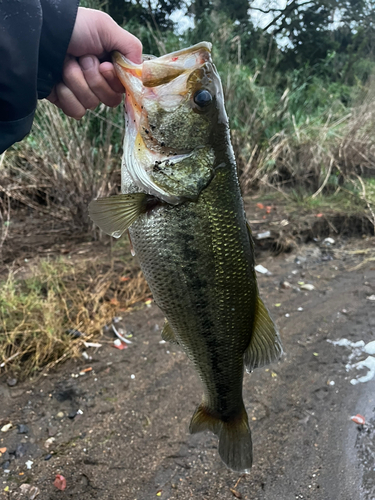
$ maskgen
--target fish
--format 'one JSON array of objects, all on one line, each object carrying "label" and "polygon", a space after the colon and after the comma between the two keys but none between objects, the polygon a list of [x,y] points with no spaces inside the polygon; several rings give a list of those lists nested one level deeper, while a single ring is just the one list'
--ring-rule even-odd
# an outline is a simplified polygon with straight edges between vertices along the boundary
[{"label": "fish", "polygon": [[137,256],[156,303],[166,317],[161,339],[180,346],[194,365],[203,386],[203,397],[191,420],[189,432],[211,431],[219,437],[218,452],[226,466],[236,472],[249,473],[253,460],[251,431],[242,395],[244,374],[279,359],[283,351],[278,330],[259,294],[254,261],[254,246],[242,199],[220,77],[212,61],[210,42],[201,42],[191,47],[154,58],[148,57],[140,64],[134,64],[117,51],[112,57],[118,76],[125,88],[125,128],[123,158],[121,170],[121,194],[107,198],[93,200],[89,206],[90,218],[106,233],[118,238],[128,231],[133,251]]}]

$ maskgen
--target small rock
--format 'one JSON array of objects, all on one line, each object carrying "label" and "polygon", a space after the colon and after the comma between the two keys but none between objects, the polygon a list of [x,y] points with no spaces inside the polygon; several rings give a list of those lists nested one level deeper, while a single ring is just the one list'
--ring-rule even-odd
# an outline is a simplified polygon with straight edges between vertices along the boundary
[{"label": "small rock", "polygon": [[48,436],[51,437],[55,436],[57,434],[58,430],[58,428],[53,426],[49,426],[48,429]]},{"label": "small rock", "polygon": [[18,434],[27,434],[29,431],[29,429],[27,425],[23,424],[18,424]]},{"label": "small rock", "polygon": [[7,385],[11,387],[15,386],[17,383],[17,379],[15,378],[11,378],[11,377],[7,379]]},{"label": "small rock", "polygon": [[53,437],[48,438],[45,442],[44,445],[44,446],[46,449],[50,449],[48,448],[54,443],[56,439]]},{"label": "small rock", "polygon": [[61,411],[57,413],[56,418],[59,418],[60,419],[64,418],[65,415],[63,411]]},{"label": "small rock", "polygon": [[69,413],[68,416],[69,419],[74,419],[77,414],[77,412],[75,411],[73,411]]},{"label": "small rock", "polygon": [[10,460],[9,462],[8,460],[4,462],[1,466],[3,470],[8,470],[10,466]]},{"label": "small rock", "polygon": [[16,458],[22,458],[26,453],[26,447],[22,444],[18,444],[16,448],[15,455]]},{"label": "small rock", "polygon": [[285,289],[290,289],[292,288],[292,284],[287,281],[284,281],[280,282],[280,288]]},{"label": "small rock", "polygon": [[9,424],[5,424],[1,429],[1,432],[5,432],[9,431],[12,427],[12,423],[7,423]]},{"label": "small rock", "polygon": [[45,461],[47,461],[51,459],[52,458],[52,454],[47,454],[44,458]]},{"label": "small rock", "polygon": [[299,287],[304,290],[311,291],[315,289],[314,285],[310,284],[304,284]]}]

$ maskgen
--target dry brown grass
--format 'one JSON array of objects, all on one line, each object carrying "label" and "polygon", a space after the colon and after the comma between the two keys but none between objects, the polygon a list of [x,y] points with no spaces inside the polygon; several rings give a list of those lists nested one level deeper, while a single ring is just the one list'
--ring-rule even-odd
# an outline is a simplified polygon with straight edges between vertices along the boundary
[{"label": "dry brown grass", "polygon": [[[87,207],[92,198],[106,196],[118,190],[121,159],[121,126],[112,121],[120,113],[102,105],[96,112],[90,112],[79,122],[68,118],[48,101],[40,101],[32,131],[29,137],[14,148],[7,151],[2,158],[2,167],[0,171],[0,193],[27,206],[40,212],[71,223],[82,230],[87,230],[91,225],[88,218]],[[113,133],[118,133],[119,139],[115,149],[113,145]]]},{"label": "dry brown grass", "polygon": [[[146,282],[137,265],[128,263],[121,258],[110,257],[106,259],[102,257],[79,261],[73,263],[67,258],[37,260],[27,271],[26,277],[10,269],[7,279],[0,284],[0,372],[11,371],[21,378],[36,373],[43,367],[49,367],[64,359],[77,355],[81,352],[84,342],[100,336],[105,325],[110,323],[115,314],[127,312],[151,296]],[[76,338],[69,334],[69,330],[76,330],[82,333],[82,337]]]}]

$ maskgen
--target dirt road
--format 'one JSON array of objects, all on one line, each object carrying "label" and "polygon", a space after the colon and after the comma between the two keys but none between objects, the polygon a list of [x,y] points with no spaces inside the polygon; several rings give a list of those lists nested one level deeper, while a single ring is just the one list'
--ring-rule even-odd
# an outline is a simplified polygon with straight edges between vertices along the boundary
[{"label": "dirt road", "polygon": [[[366,500],[375,498],[375,381],[354,383],[368,373],[368,368],[346,370],[346,366],[372,356],[362,350],[364,345],[375,339],[375,301],[368,298],[375,294],[375,265],[370,263],[355,271],[348,271],[360,262],[347,252],[353,247],[349,245],[336,252],[323,250],[311,244],[288,256],[266,259],[260,262],[273,274],[259,276],[261,293],[280,329],[286,355],[281,362],[245,376],[244,397],[252,429],[255,461],[251,474],[244,477],[227,470],[218,457],[216,437],[207,433],[192,436],[188,435],[188,424],[201,395],[200,385],[185,355],[175,346],[159,342],[163,318],[156,306],[146,307],[123,318],[118,325],[133,332],[132,344],[124,351],[115,350],[104,336],[101,348],[86,350],[92,359],[67,363],[39,380],[10,387],[3,381],[0,385],[0,424],[12,423],[12,429],[0,433],[0,448],[7,448],[0,458],[2,483],[0,499],[29,498],[20,494],[20,484],[26,482],[40,489],[39,499],[163,500],[212,499],[283,500],[305,499],[324,500]],[[56,473],[66,477],[67,487],[62,492],[52,485]],[[352,342],[364,341],[362,346],[342,346],[330,343],[344,338]],[[366,424],[362,428],[349,419],[358,413],[366,417]],[[301,282],[315,285],[311,291],[301,289]],[[361,245],[375,248],[373,237]],[[78,375],[85,367],[93,367],[83,375]]]}]

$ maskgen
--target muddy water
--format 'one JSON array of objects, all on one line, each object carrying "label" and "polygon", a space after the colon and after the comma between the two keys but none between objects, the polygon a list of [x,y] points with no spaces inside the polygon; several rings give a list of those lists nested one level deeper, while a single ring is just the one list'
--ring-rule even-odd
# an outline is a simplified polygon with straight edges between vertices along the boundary
[{"label": "muddy water", "polygon": [[[0,447],[7,447],[7,452],[0,458],[1,498],[19,499],[19,484],[25,481],[40,488],[40,499],[72,498],[76,499],[151,500],[219,499],[276,500],[312,499],[317,500],[367,500],[375,498],[375,380],[353,385],[350,381],[365,375],[368,369],[346,369],[352,352],[349,348],[327,342],[345,338],[352,342],[362,341],[366,344],[375,339],[375,303],[366,298],[375,293],[375,266],[370,264],[354,272],[347,271],[355,263],[346,259],[343,253],[331,256],[314,246],[300,249],[299,254],[260,261],[272,274],[259,276],[261,293],[279,326],[286,354],[280,363],[258,370],[244,378],[244,396],[252,429],[254,446],[254,465],[250,475],[242,476],[228,471],[218,458],[216,438],[208,433],[189,436],[188,425],[201,393],[199,382],[185,356],[175,346],[159,343],[163,317],[155,306],[135,312],[123,318],[123,327],[133,331],[133,344],[123,351],[114,350],[103,338],[103,347],[90,353],[92,360],[67,363],[42,379],[10,388],[4,383],[0,384],[0,422],[13,422],[13,429],[0,435]],[[63,494],[52,485],[56,473],[65,475],[67,487]],[[358,413],[366,417],[366,424],[362,429],[349,419]],[[302,291],[298,282],[311,283],[316,288],[311,291]],[[16,424],[27,424],[28,434],[18,434]],[[77,376],[82,367],[92,366],[93,371]],[[359,353],[352,363],[365,359],[367,354]],[[280,281],[291,283],[292,288],[280,288]],[[79,408],[83,414],[71,418]],[[29,470],[25,464],[29,459],[33,462]]]}]

